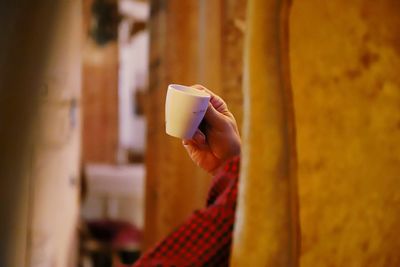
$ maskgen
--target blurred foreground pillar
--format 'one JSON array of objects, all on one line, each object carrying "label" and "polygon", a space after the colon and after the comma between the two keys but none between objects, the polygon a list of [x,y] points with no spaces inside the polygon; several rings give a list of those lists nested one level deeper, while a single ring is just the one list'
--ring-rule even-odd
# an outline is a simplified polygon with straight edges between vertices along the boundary
[{"label": "blurred foreground pillar", "polygon": [[59,7],[48,49],[46,65],[42,72],[41,89],[37,119],[34,128],[34,137],[31,157],[30,226],[30,232],[28,238],[29,245],[28,262],[28,267],[67,267],[76,265],[76,258],[78,250],[77,237],[77,226],[79,211],[79,203],[81,132],[81,71],[82,27],[82,9],[80,0],[58,0]]},{"label": "blurred foreground pillar", "polygon": [[289,1],[283,0],[251,0],[248,2],[247,29],[245,43],[245,50],[243,142],[242,158],[238,205],[234,235],[234,240],[231,261],[232,266],[286,267],[291,266],[298,266],[298,229],[296,176],[295,161],[295,137],[289,71],[288,48],[288,27]]},{"label": "blurred foreground pillar", "polygon": [[80,56],[80,1],[61,1],[40,0],[36,1],[2,1],[0,5],[1,28],[0,45],[0,139],[1,154],[0,159],[0,192],[1,196],[0,209],[0,267],[28,266],[73,266],[69,252],[74,251],[75,224],[78,204],[78,188],[79,120]]},{"label": "blurred foreground pillar", "polygon": [[25,1],[0,1],[1,32],[0,39],[0,145],[1,149],[0,164],[0,193],[1,197],[0,206],[0,265],[5,267],[26,266],[27,260],[28,217],[29,205],[29,192],[34,121],[37,110],[37,100],[40,92],[41,76],[45,64],[49,38],[53,30],[51,26],[55,18],[57,7],[51,0]]}]

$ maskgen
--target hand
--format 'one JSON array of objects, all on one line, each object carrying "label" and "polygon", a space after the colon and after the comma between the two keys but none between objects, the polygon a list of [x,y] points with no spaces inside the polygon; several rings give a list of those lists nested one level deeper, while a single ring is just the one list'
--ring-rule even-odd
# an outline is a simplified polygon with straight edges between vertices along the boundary
[{"label": "hand", "polygon": [[218,96],[206,88],[200,85],[195,85],[191,87],[205,91],[212,96],[211,97],[209,105],[202,123],[200,127],[203,130],[197,130],[192,139],[188,140],[183,140],[183,144],[189,155],[194,162],[209,173],[214,174],[223,164],[226,160],[236,155],[239,155],[241,150],[241,141],[235,118],[229,110],[225,102]]}]

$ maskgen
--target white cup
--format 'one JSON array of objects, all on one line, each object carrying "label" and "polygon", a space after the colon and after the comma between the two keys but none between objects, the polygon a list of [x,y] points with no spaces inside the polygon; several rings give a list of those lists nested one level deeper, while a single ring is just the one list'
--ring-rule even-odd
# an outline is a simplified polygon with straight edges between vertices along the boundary
[{"label": "white cup", "polygon": [[168,88],[165,107],[165,112],[166,134],[183,139],[191,139],[198,128],[206,112],[210,98],[210,95],[204,91],[199,90],[191,87],[175,84],[170,84]]}]

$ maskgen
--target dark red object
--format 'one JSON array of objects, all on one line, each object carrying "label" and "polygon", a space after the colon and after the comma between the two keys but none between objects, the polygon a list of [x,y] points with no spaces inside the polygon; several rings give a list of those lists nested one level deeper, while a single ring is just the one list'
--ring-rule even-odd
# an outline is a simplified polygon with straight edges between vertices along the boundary
[{"label": "dark red object", "polygon": [[87,222],[89,233],[91,237],[98,241],[107,243],[112,244],[116,246],[120,245],[121,246],[128,243],[140,243],[142,236],[141,231],[137,229],[134,225],[128,222],[123,221],[107,220],[97,220]]}]

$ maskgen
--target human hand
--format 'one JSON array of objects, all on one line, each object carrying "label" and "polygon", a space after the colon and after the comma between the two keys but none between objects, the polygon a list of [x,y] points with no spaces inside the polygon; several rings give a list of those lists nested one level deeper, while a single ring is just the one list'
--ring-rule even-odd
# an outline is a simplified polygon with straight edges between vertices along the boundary
[{"label": "human hand", "polygon": [[197,130],[192,139],[188,140],[183,140],[182,142],[189,155],[194,162],[209,173],[214,174],[226,160],[236,155],[239,155],[241,150],[241,141],[235,118],[229,110],[224,100],[206,88],[200,85],[195,85],[191,87],[208,92],[207,93],[211,95],[210,102],[201,126],[201,130]]}]

